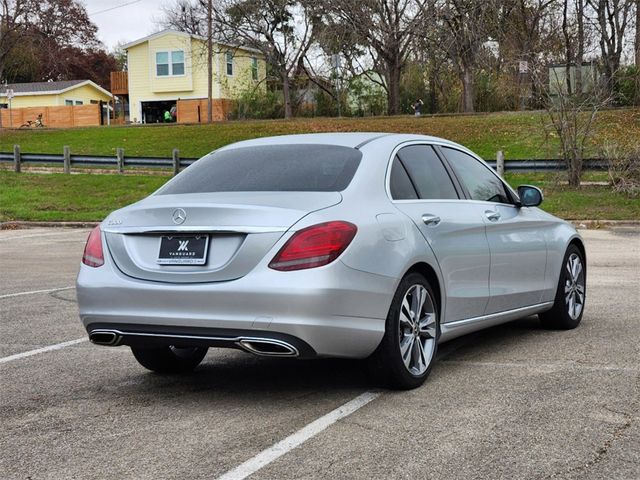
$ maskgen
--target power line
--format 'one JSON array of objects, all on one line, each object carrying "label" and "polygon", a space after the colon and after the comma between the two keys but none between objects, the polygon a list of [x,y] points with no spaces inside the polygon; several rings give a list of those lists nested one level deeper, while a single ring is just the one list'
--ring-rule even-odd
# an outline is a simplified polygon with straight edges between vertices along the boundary
[{"label": "power line", "polygon": [[94,12],[87,14],[90,16],[92,16],[107,12],[137,3],[138,3],[143,0],[135,0],[119,5],[117,5],[109,8]]}]

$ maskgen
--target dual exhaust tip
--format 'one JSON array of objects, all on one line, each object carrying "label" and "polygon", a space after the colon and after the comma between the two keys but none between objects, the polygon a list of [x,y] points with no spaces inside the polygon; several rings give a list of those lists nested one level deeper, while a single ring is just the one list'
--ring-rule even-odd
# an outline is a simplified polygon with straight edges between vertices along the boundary
[{"label": "dual exhaust tip", "polygon": [[[286,356],[295,357],[299,356],[299,352],[297,348],[285,341],[273,339],[252,337],[228,338],[224,339],[218,338],[191,336],[192,339],[202,341],[210,340],[215,343],[215,346],[219,346],[220,340],[226,340],[230,346],[235,346],[255,355],[263,356],[282,357]],[[101,329],[92,331],[89,335],[90,341],[95,344],[105,346],[117,346],[121,344],[124,337],[128,334],[115,330],[109,330]],[[135,333],[130,335],[145,337],[144,334]],[[166,339],[171,339],[171,335],[166,335]],[[154,334],[153,337],[158,338]]]}]

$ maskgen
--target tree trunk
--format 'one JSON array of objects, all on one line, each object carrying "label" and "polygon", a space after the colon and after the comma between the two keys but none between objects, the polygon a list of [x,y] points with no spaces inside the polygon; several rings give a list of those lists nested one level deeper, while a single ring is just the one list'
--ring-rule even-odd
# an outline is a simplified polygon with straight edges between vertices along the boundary
[{"label": "tree trunk", "polygon": [[[565,81],[568,95],[572,95],[571,70],[571,66],[573,59],[569,29],[569,25],[568,0],[564,0],[563,5],[563,12],[562,29],[565,42]],[[559,94],[562,94],[560,85],[557,86],[560,91]]]},{"label": "tree trunk", "polygon": [[575,60],[575,93],[580,97],[583,93],[582,65],[584,56],[584,0],[576,0],[577,16],[578,35],[577,42],[577,48]]},{"label": "tree trunk", "polygon": [[398,115],[400,112],[400,90],[401,68],[395,61],[388,66],[388,84],[387,89],[388,111],[388,115]]},{"label": "tree trunk", "polygon": [[576,188],[580,187],[582,170],[582,159],[577,157],[577,155],[569,159],[568,164],[568,183],[570,187]]},{"label": "tree trunk", "polygon": [[636,4],[636,19],[635,42],[635,66],[640,69],[640,5]]},{"label": "tree trunk", "polygon": [[637,105],[640,105],[640,5],[636,4],[636,98],[634,103]]},{"label": "tree trunk", "polygon": [[473,77],[472,72],[470,68],[465,66],[461,74],[461,78],[463,89],[463,95],[462,102],[463,112],[467,113],[471,113],[475,111],[474,106],[474,98],[475,96],[473,82]]},{"label": "tree trunk", "polygon": [[213,31],[212,8],[212,0],[208,0],[207,9],[207,70],[208,74],[207,85],[207,123],[212,123],[213,119],[213,105],[212,101],[213,79]]},{"label": "tree trunk", "polygon": [[284,119],[288,119],[292,117],[291,95],[290,84],[288,74],[283,74],[283,91],[284,113]]},{"label": "tree trunk", "polygon": [[437,92],[436,88],[437,80],[435,72],[432,66],[432,71],[430,76],[429,87],[429,113],[435,114],[438,110],[438,103]]}]

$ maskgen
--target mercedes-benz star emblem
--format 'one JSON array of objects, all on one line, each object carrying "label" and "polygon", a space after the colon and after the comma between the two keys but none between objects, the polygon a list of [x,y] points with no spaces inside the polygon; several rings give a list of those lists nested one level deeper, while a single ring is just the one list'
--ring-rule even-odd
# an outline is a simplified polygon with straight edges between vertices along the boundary
[{"label": "mercedes-benz star emblem", "polygon": [[184,209],[180,208],[173,210],[172,217],[172,219],[175,224],[183,224],[186,219],[186,213]]}]

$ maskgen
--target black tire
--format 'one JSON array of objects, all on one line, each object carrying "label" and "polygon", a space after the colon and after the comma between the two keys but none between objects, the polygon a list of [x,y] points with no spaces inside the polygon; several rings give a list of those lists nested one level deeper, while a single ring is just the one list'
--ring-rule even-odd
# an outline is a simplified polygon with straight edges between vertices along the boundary
[{"label": "black tire", "polygon": [[196,368],[201,362],[208,351],[208,347],[176,347],[170,346],[154,348],[144,348],[131,346],[131,349],[135,358],[141,365],[149,370],[159,373],[182,373],[189,372]]},{"label": "black tire", "polygon": [[[431,286],[423,275],[416,273],[411,273],[403,278],[394,296],[386,321],[384,337],[376,350],[368,359],[368,367],[370,375],[375,382],[389,388],[405,390],[421,386],[429,375],[437,352],[437,344],[440,336],[439,315],[439,310],[436,297]],[[410,338],[403,335],[401,328],[401,312],[403,301],[415,286],[422,286],[429,295],[433,313],[433,319],[434,323],[429,330],[434,333],[421,337],[424,341],[429,339],[430,354],[424,371],[417,374],[412,372],[405,364],[401,351],[401,338]],[[412,347],[410,355],[413,355],[413,345]]]},{"label": "black tire", "polygon": [[[582,252],[577,246],[572,244],[568,247],[563,260],[553,308],[543,313],[537,314],[544,329],[567,330],[576,328],[580,324],[584,311],[584,306],[586,299],[586,266]],[[571,308],[566,298],[565,288],[575,288],[576,283],[572,277],[567,267],[569,260],[575,255],[579,259],[582,271],[580,275],[582,283],[582,302],[576,302],[581,305],[578,315],[576,311],[570,312]],[[574,302],[581,297],[576,291],[576,297],[574,297]]]}]

